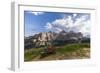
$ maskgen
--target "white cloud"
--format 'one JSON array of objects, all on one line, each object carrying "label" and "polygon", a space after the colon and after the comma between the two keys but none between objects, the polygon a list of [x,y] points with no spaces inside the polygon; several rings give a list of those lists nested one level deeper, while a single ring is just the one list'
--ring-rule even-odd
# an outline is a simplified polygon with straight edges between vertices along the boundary
[{"label": "white cloud", "polygon": [[37,16],[37,15],[41,15],[45,13],[43,12],[36,12],[30,11],[32,12],[28,12],[31,13]]},{"label": "white cloud", "polygon": [[85,35],[83,36],[90,34],[90,21],[88,21],[90,20],[86,21],[85,20],[84,25],[79,31],[83,33]]},{"label": "white cloud", "polygon": [[71,16],[67,16],[65,19],[65,17],[60,19],[57,19],[50,23],[50,22],[47,23],[45,27],[48,31],[49,30],[56,32],[59,32],[63,30],[68,31],[81,32],[84,34],[87,34],[88,33],[89,35],[90,31],[90,20],[87,20],[88,15],[87,17],[87,15],[83,15],[79,17],[74,20],[73,21],[73,17],[74,15],[74,18],[76,16],[78,15],[76,14],[74,14],[73,13],[73,16]]},{"label": "white cloud", "polygon": [[51,23],[48,22],[45,27],[47,29],[52,29],[52,27]]},{"label": "white cloud", "polygon": [[78,15],[75,13],[74,12],[73,17],[76,17]]}]

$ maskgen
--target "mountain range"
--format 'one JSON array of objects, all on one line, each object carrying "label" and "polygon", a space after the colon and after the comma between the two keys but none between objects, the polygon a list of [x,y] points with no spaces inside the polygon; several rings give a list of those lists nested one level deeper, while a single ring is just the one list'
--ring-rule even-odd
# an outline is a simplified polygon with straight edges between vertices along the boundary
[{"label": "mountain range", "polygon": [[84,37],[82,33],[80,32],[72,32],[74,31],[67,32],[63,30],[62,31],[58,33],[53,32],[49,31],[51,32],[41,32],[32,36],[26,37],[24,38],[25,48],[29,48],[43,46],[51,45],[54,44],[52,45],[57,44],[55,45],[59,44],[57,45],[61,44],[59,45],[63,44],[70,43],[74,43],[85,42],[83,41],[87,42],[90,42],[90,38],[88,37]]}]

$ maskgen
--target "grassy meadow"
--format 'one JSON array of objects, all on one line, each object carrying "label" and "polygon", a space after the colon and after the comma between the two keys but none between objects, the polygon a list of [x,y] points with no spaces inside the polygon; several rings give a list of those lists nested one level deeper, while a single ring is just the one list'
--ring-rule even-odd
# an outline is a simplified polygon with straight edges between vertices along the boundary
[{"label": "grassy meadow", "polygon": [[40,58],[41,56],[41,52],[43,51],[44,47],[38,48],[25,49],[24,52],[25,52],[24,55],[24,61],[27,61],[25,62],[30,61],[38,61],[53,60],[63,60],[70,59],[68,60],[73,59],[85,59],[90,58],[90,43],[75,43],[71,44],[67,44],[62,46],[54,46],[55,50],[56,48],[56,53],[55,54],[51,54],[46,56],[42,58]]}]

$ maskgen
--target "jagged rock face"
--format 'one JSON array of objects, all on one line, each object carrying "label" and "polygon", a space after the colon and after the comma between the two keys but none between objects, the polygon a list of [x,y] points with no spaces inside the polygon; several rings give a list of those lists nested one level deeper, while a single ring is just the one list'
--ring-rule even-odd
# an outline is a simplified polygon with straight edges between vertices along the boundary
[{"label": "jagged rock face", "polygon": [[42,46],[52,44],[50,43],[54,38],[54,37],[53,33],[49,32],[42,32],[44,33],[40,33],[34,36],[38,36],[33,39],[34,41],[32,42],[36,43],[36,46]]},{"label": "jagged rock face", "polygon": [[27,37],[29,38],[24,40],[26,41],[29,40],[31,41],[26,42],[25,45],[29,45],[27,44],[33,45],[33,44],[37,47],[42,46],[49,45],[53,44],[51,42],[55,43],[53,42],[56,41],[60,41],[58,40],[63,41],[71,41],[69,40],[79,41],[79,39],[83,37],[82,33],[81,32],[77,32],[77,33],[70,31],[72,32],[65,32],[64,30],[59,33],[49,32],[44,32],[37,34],[33,35],[35,36]]},{"label": "jagged rock face", "polygon": [[43,32],[45,33],[39,33],[37,38],[36,36],[37,41],[49,41],[53,40],[53,34],[48,32]]},{"label": "jagged rock face", "polygon": [[57,35],[56,40],[65,40],[74,39],[78,39],[83,37],[82,33],[81,32],[77,32],[77,33],[70,31],[72,32],[68,32],[62,31]]},{"label": "jagged rock face", "polygon": [[40,37],[42,41],[51,41],[53,38],[53,34],[51,33],[42,33]]}]

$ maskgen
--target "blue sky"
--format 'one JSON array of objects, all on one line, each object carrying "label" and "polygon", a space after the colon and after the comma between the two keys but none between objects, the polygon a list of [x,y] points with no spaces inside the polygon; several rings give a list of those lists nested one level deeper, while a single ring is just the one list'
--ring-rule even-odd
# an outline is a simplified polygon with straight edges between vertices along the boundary
[{"label": "blue sky", "polygon": [[70,31],[81,32],[84,34],[89,34],[90,32],[90,14],[88,13],[69,13],[53,12],[40,12],[28,11],[24,11],[24,18],[25,32],[25,36],[31,36],[37,33],[50,31],[58,33],[63,30],[67,31],[66,32]]}]

